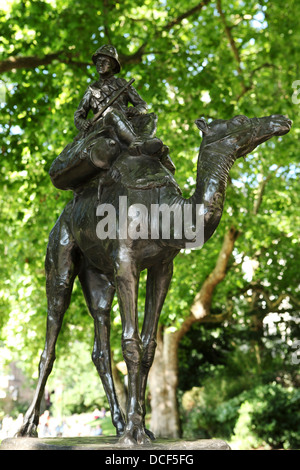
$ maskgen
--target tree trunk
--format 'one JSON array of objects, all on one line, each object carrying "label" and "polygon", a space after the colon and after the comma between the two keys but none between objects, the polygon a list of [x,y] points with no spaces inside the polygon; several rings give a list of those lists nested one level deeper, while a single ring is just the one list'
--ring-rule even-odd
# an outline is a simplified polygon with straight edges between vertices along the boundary
[{"label": "tree trunk", "polygon": [[184,321],[179,330],[173,331],[167,328],[164,331],[162,327],[159,328],[157,338],[157,346],[154,361],[150,370],[148,382],[151,405],[151,414],[150,429],[157,437],[172,438],[179,438],[181,433],[179,413],[177,399],[178,371],[178,347],[181,339],[190,329],[195,322],[203,322],[220,323],[230,316],[231,309],[223,313],[216,315],[211,315],[210,311],[214,289],[225,277],[229,259],[233,251],[234,245],[239,233],[234,227],[231,227],[225,235],[222,247],[219,254],[215,267],[204,282],[200,290],[195,297],[190,310],[190,314]]},{"label": "tree trunk", "polygon": [[164,335],[160,328],[157,338],[157,347],[154,361],[150,371],[148,382],[151,402],[151,413],[150,430],[154,433],[156,437],[173,438],[180,438],[180,426],[177,399],[176,395],[178,380],[178,359],[177,355],[178,341],[176,333],[165,331]]}]

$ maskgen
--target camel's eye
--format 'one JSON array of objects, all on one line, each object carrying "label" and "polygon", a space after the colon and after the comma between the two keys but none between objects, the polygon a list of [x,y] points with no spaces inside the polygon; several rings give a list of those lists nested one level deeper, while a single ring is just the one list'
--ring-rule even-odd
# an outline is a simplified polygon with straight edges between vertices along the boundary
[{"label": "camel's eye", "polygon": [[242,115],[239,115],[235,117],[234,116],[233,120],[238,123],[240,124],[244,123],[248,121],[247,117]]},{"label": "camel's eye", "polygon": [[247,117],[242,115],[237,115],[239,116],[236,116],[230,120],[229,120],[227,125],[229,130],[232,130],[230,131],[236,130],[236,127],[238,127],[248,122],[248,118]]}]

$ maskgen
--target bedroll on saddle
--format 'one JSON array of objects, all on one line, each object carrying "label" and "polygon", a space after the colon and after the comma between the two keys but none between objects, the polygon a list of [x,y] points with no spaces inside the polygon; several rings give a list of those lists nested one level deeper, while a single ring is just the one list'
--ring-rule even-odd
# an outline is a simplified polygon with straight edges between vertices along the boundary
[{"label": "bedroll on saddle", "polygon": [[[118,143],[114,141],[114,146],[110,145],[111,139],[107,139],[107,128],[106,130],[106,139],[103,132],[96,130],[84,137],[84,134],[80,133],[71,143],[67,145],[58,157],[54,161],[49,171],[50,178],[54,186],[59,189],[66,190],[73,190],[82,185],[101,173],[101,171],[109,169],[112,162],[120,151]],[[101,150],[101,158],[91,151],[96,143]]]}]

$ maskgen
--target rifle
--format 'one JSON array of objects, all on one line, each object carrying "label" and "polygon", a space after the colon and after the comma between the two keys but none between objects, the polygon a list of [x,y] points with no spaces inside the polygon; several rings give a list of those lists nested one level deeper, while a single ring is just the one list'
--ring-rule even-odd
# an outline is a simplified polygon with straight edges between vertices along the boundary
[{"label": "rifle", "polygon": [[95,115],[91,121],[93,125],[102,115],[119,97],[135,80],[133,77],[129,82],[117,92],[108,102],[105,106],[103,106],[101,110],[97,113]]},{"label": "rifle", "polygon": [[[102,107],[94,116],[91,120],[92,127],[94,124],[103,114],[120,96],[135,80],[133,77],[129,82],[128,82],[109,100],[107,104]],[[81,139],[86,137],[86,135],[90,132],[92,128],[91,126],[87,131],[83,130],[80,131],[77,135],[74,140],[76,141],[81,140]]]}]

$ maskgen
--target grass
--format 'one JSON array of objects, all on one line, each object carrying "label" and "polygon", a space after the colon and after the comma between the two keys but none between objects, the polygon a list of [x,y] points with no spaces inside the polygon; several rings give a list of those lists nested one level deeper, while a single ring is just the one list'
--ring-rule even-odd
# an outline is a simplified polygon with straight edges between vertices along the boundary
[{"label": "grass", "polygon": [[103,435],[109,436],[113,435],[113,437],[116,433],[116,430],[111,421],[110,415],[101,419],[97,419],[92,421],[88,423],[86,423],[92,427],[92,428],[98,426],[96,425],[100,425],[102,429],[103,433]]}]

